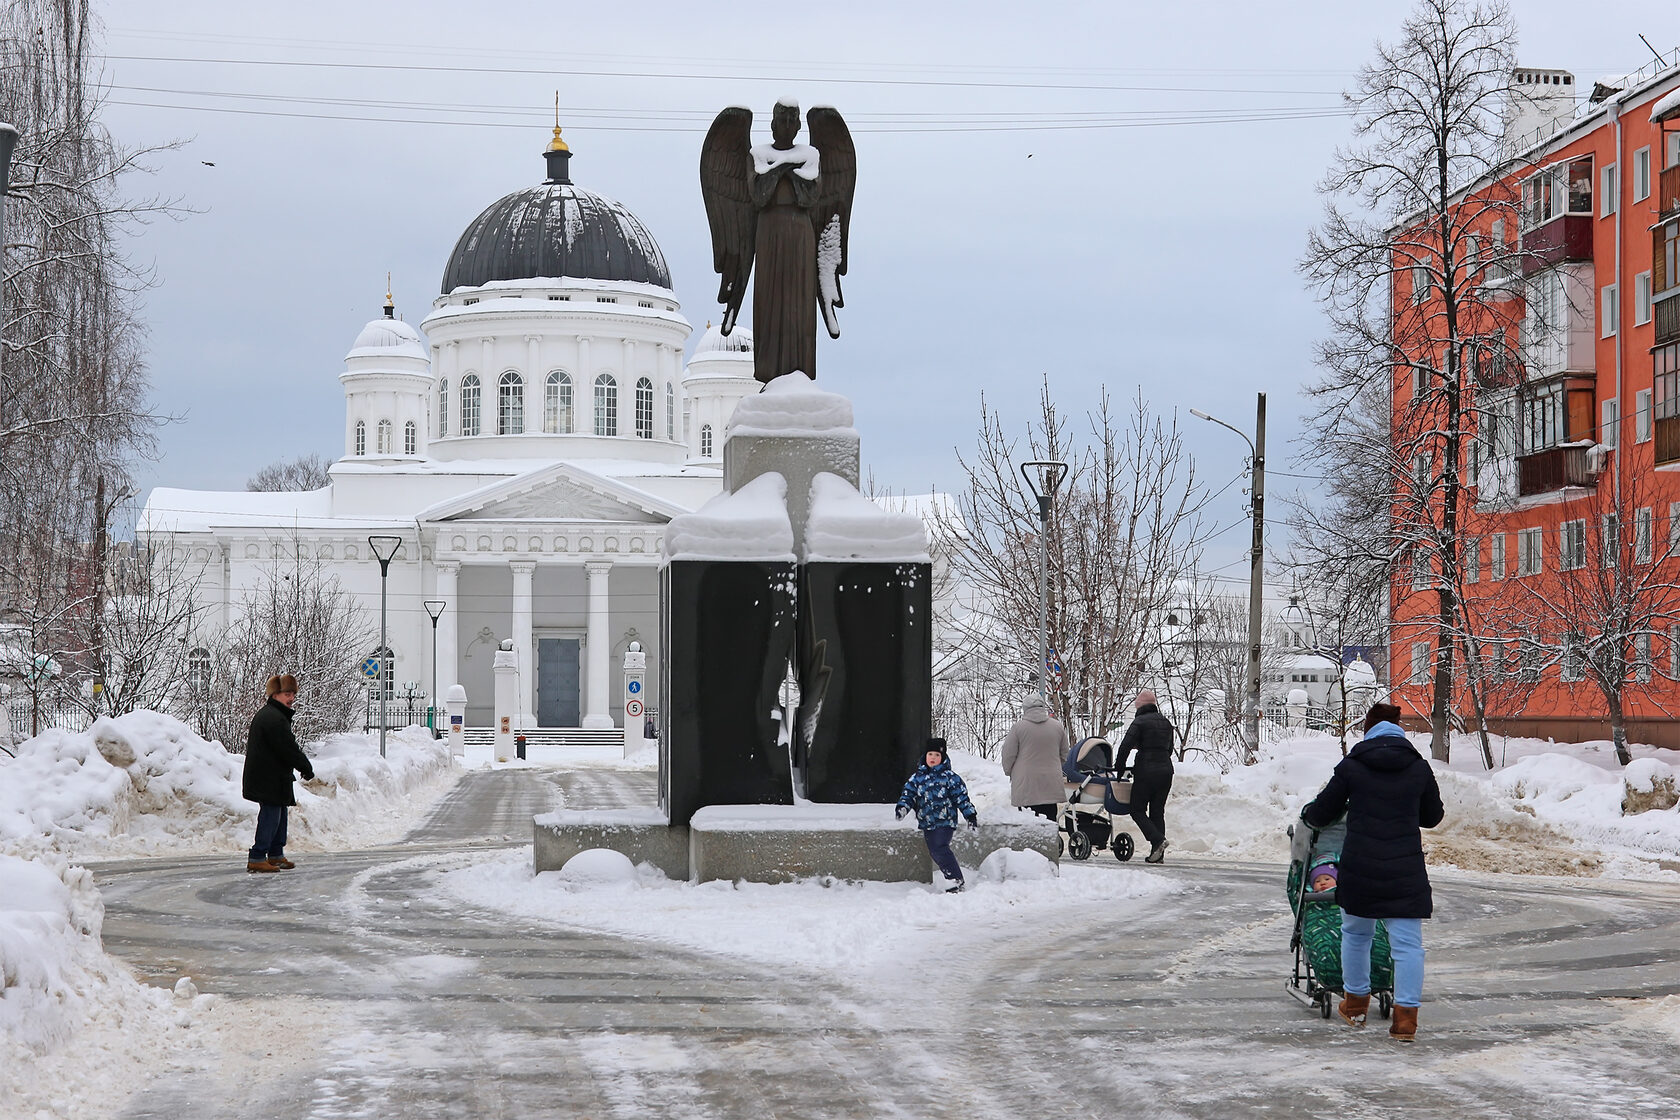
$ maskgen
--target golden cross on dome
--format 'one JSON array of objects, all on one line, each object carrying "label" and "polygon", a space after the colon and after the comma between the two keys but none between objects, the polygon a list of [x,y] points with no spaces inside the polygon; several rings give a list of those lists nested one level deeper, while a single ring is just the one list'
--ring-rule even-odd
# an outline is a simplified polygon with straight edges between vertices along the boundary
[{"label": "golden cross on dome", "polygon": [[555,99],[555,123],[553,131],[553,138],[548,148],[549,151],[569,151],[569,147],[562,138],[559,117],[559,94],[556,90]]}]

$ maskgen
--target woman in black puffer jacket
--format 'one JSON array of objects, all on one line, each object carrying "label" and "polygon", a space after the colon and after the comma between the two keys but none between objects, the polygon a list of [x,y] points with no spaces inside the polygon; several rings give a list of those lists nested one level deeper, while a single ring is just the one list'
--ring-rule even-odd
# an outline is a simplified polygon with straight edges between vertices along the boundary
[{"label": "woman in black puffer jacket", "polygon": [[1394,959],[1395,1001],[1391,1036],[1407,1042],[1415,1036],[1423,979],[1422,921],[1432,916],[1432,894],[1422,847],[1421,828],[1434,828],[1445,815],[1433,770],[1398,726],[1399,708],[1390,704],[1376,704],[1366,714],[1366,737],[1339,763],[1322,793],[1302,811],[1302,821],[1315,828],[1326,827],[1346,812],[1347,831],[1338,871],[1337,894],[1343,913],[1342,956],[1345,995],[1337,1009],[1343,1019],[1356,1028],[1364,1025],[1370,1000],[1370,950],[1377,919],[1386,925]]}]

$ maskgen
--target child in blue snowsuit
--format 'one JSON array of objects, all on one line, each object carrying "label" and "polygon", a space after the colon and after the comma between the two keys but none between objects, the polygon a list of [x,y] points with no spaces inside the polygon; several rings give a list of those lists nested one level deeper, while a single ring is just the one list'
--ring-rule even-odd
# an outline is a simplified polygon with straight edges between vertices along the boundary
[{"label": "child in blue snowsuit", "polygon": [[951,769],[944,738],[929,739],[924,762],[907,781],[895,810],[897,818],[901,819],[912,810],[916,811],[918,827],[922,830],[931,857],[949,883],[947,893],[963,891],[964,881],[960,865],[951,850],[950,844],[959,813],[972,829],[978,827],[977,812],[971,802],[963,779]]}]

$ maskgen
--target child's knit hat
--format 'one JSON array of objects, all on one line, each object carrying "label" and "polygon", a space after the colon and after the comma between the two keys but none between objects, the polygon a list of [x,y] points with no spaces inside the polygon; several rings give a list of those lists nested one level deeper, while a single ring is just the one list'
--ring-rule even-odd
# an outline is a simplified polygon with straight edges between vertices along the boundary
[{"label": "child's knit hat", "polygon": [[937,751],[941,757],[941,761],[948,761],[949,759],[946,740],[941,737],[930,737],[927,742],[923,752],[933,752]]},{"label": "child's knit hat", "polygon": [[1338,879],[1337,866],[1334,862],[1322,862],[1312,867],[1309,871],[1306,879],[1309,889],[1316,879],[1327,874],[1333,879]]}]

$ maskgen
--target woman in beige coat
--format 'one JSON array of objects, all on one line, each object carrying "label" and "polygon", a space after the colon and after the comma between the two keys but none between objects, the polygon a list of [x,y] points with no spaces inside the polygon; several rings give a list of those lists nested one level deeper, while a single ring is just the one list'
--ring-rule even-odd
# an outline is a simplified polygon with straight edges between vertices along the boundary
[{"label": "woman in beige coat", "polygon": [[1002,768],[1011,781],[1011,800],[1013,805],[1031,809],[1054,821],[1064,797],[1062,766],[1070,746],[1069,736],[1063,725],[1050,714],[1043,696],[1032,696],[1023,705],[1023,713],[1008,732],[1002,746],[1001,757]]}]

